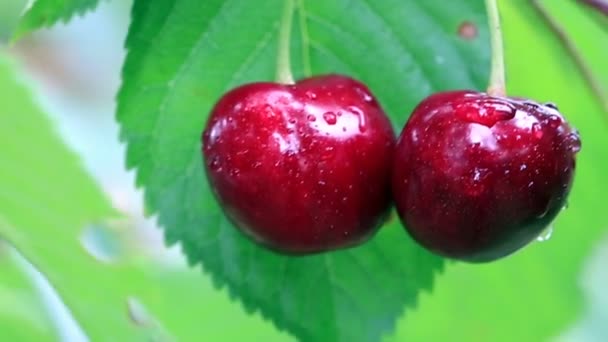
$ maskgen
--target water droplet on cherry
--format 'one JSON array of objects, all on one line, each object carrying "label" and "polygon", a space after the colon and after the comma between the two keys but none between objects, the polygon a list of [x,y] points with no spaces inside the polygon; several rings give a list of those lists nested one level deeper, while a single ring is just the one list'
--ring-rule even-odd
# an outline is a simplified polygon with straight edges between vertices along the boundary
[{"label": "water droplet on cherry", "polygon": [[349,106],[348,109],[350,111],[357,116],[359,124],[358,125],[360,132],[365,132],[367,127],[366,126],[366,121],[365,116],[362,110],[359,108],[355,106]]},{"label": "water droplet on cherry", "polygon": [[532,132],[534,136],[536,139],[540,139],[543,137],[543,133],[541,125],[538,123],[534,123],[532,126]]},{"label": "water droplet on cherry", "polygon": [[210,163],[209,164],[210,169],[213,171],[218,172],[222,170],[220,160],[219,162],[219,157],[214,157]]},{"label": "water droplet on cherry", "polygon": [[548,123],[551,128],[556,129],[562,124],[562,118],[556,115],[550,115],[548,119]]},{"label": "water droplet on cherry", "polygon": [[330,125],[335,125],[337,122],[337,117],[335,113],[331,112],[327,112],[323,114],[323,116],[324,120]]},{"label": "water droplet on cherry", "polygon": [[567,138],[567,143],[569,144],[569,148],[572,153],[578,153],[581,149],[581,142],[580,137],[578,133],[570,133]]},{"label": "water droplet on cherry", "polygon": [[305,92],[305,94],[309,99],[313,100],[317,98],[317,94],[314,92],[309,90]]},{"label": "water droplet on cherry", "polygon": [[543,104],[547,107],[557,110],[559,110],[556,104],[552,102],[546,102],[548,103]]},{"label": "water droplet on cherry", "polygon": [[553,224],[549,224],[540,234],[536,239],[539,242],[544,242],[548,241],[552,237],[554,229]]},{"label": "water droplet on cherry", "polygon": [[373,97],[363,89],[358,87],[357,86],[356,91],[361,96],[364,101],[365,102],[369,103],[373,102]]}]

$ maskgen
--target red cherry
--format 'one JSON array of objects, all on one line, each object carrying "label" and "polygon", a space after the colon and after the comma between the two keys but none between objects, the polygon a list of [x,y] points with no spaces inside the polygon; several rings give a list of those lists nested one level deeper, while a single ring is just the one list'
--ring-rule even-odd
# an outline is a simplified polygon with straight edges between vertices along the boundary
[{"label": "red cherry", "polygon": [[253,83],[236,88],[223,96],[213,109],[203,135],[203,152],[208,180],[226,214],[244,233],[260,243],[280,252],[302,254],[331,250],[359,244],[372,236],[383,222],[390,205],[390,173],[395,137],[391,124],[381,108],[366,86],[348,77],[336,75],[329,75],[303,79],[292,86],[272,83]]},{"label": "red cherry", "polygon": [[552,103],[543,105],[520,99],[496,97],[472,91],[457,91],[435,94],[422,101],[411,115],[397,143],[393,168],[392,190],[400,217],[412,237],[428,249],[445,256],[475,262],[491,261],[513,253],[538,236],[552,221],[564,205],[572,183],[575,165],[575,156],[581,146],[579,137]]}]

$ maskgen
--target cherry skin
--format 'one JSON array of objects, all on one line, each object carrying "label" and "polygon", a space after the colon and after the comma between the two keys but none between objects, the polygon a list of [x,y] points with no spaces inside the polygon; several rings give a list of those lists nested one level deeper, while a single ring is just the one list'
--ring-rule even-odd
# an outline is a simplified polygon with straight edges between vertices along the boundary
[{"label": "cherry skin", "polygon": [[378,103],[365,85],[348,77],[337,75],[326,75],[301,80],[293,85],[270,83],[252,83],[237,88],[225,94],[213,108],[202,137],[206,173],[212,189],[227,215],[241,231],[258,242],[278,252],[293,254],[308,254],[356,245],[370,238],[384,221],[391,203],[390,176],[395,137],[391,124]]},{"label": "cherry skin", "polygon": [[497,97],[471,91],[454,91],[432,95],[421,102],[414,110],[397,142],[392,179],[392,190],[400,218],[411,236],[428,249],[441,255],[471,262],[491,261],[513,253],[538,236],[551,222],[564,206],[573,180],[576,153],[580,150],[581,143],[578,136],[553,104],[544,105],[521,99]]}]

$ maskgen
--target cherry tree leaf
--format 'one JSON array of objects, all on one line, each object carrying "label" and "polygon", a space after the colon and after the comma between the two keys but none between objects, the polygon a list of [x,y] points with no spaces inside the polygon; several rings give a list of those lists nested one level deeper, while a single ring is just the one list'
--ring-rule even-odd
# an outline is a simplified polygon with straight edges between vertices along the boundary
[{"label": "cherry tree leaf", "polygon": [[35,0],[31,5],[23,14],[17,27],[14,33],[14,39],[18,39],[27,34],[38,29],[51,26],[60,22],[66,22],[75,16],[83,14],[96,8],[100,0]]},{"label": "cherry tree leaf", "polygon": [[[273,79],[276,66],[278,29],[285,2],[280,0],[241,1],[237,0],[136,0],[132,12],[133,19],[127,41],[128,54],[123,71],[123,85],[118,98],[119,105],[117,117],[121,127],[121,138],[128,144],[127,165],[137,170],[137,184],[145,189],[145,197],[150,213],[157,214],[168,244],[180,243],[189,262],[201,265],[219,287],[224,287],[250,311],[259,311],[281,329],[285,329],[304,341],[376,341],[385,333],[392,330],[396,320],[408,308],[413,308],[421,291],[432,289],[434,276],[443,266],[443,260],[424,251],[411,240],[394,217],[373,240],[357,248],[304,257],[281,256],[260,247],[243,237],[223,215],[206,182],[200,150],[200,135],[211,107],[227,89],[247,82]],[[347,0],[325,1],[299,0],[291,40],[292,63],[297,78],[329,72],[345,73],[366,82],[381,101],[397,128],[401,127],[417,102],[434,91],[459,88],[484,89],[489,67],[485,8],[481,2],[464,1],[434,2],[419,0]],[[463,24],[469,34],[458,33]]]}]

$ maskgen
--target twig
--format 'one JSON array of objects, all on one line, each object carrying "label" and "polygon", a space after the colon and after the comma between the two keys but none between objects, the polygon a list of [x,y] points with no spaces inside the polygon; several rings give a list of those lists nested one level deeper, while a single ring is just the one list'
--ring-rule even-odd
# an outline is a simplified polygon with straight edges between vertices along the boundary
[{"label": "twig", "polygon": [[576,46],[567,34],[563,27],[549,14],[547,10],[541,2],[537,0],[533,0],[532,3],[535,8],[554,32],[574,60],[579,69],[590,86],[593,92],[599,100],[607,114],[608,112],[608,92],[596,77],[593,72]]}]

